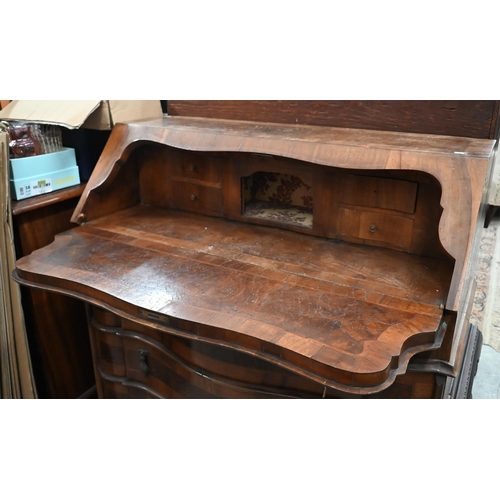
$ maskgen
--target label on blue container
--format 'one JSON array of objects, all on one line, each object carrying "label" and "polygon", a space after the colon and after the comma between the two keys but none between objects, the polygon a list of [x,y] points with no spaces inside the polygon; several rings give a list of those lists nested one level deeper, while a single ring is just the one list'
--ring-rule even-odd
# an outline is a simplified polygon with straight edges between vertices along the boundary
[{"label": "label on blue container", "polygon": [[44,179],[42,180],[38,180],[33,182],[32,181],[30,186],[26,186],[31,188],[31,195],[35,195],[47,193],[52,192],[53,188],[52,187],[52,179]]},{"label": "label on blue container", "polygon": [[29,184],[25,186],[20,186],[19,189],[20,197],[22,198],[26,197],[31,196],[31,185]]}]

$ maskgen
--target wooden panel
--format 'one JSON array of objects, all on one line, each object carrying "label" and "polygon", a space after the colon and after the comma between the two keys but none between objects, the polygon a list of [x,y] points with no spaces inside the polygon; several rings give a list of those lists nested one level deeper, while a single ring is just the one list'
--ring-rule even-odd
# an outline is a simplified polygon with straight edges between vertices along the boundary
[{"label": "wooden panel", "polygon": [[156,145],[148,144],[150,145],[141,147],[135,152],[141,156],[139,181],[140,185],[140,198],[142,203],[153,206],[165,208],[171,206],[172,190],[172,185],[171,181],[174,167],[177,163],[175,160],[177,157],[173,155],[170,148],[160,147]]},{"label": "wooden panel", "polygon": [[[168,148],[149,145],[140,147],[134,154],[141,156],[140,179],[141,201],[145,204],[164,208],[173,207],[200,212],[206,211],[212,215],[220,215],[222,210],[222,198],[221,165],[225,160],[215,155],[206,155]],[[192,195],[195,199],[191,200]]]},{"label": "wooden panel", "polygon": [[[435,398],[436,376],[430,373],[421,374],[409,373],[397,377],[394,384],[389,388],[377,394],[360,396],[330,389],[259,358],[198,340],[190,340],[153,329],[129,320],[121,319],[122,327],[109,328],[96,324],[95,329],[100,346],[97,355],[101,377],[99,386],[103,386],[101,397],[128,398],[229,398],[297,397],[306,398],[370,397],[385,398]],[[110,365],[110,356],[118,367]],[[120,318],[116,317],[115,323],[120,323]]]},{"label": "wooden panel", "polygon": [[348,204],[383,209],[394,210],[411,214],[415,213],[415,208],[418,184],[414,182],[410,182],[402,180],[362,176],[348,175],[344,176],[341,191],[340,202]]},{"label": "wooden panel", "polygon": [[215,184],[220,184],[221,180],[221,172],[218,164],[214,164],[203,157],[199,155],[195,156],[191,154],[177,154],[172,158],[173,168],[173,176],[178,178],[202,181]]},{"label": "wooden panel", "polygon": [[341,207],[339,213],[338,229],[340,236],[347,239],[347,241],[360,240],[365,244],[376,243],[389,247],[409,251],[412,243],[413,223],[412,219],[405,217],[391,215],[357,210],[348,209]]},{"label": "wooden panel", "polygon": [[77,198],[81,195],[85,187],[85,183],[83,183],[78,185],[63,189],[58,191],[36,196],[22,200],[16,201],[12,201],[12,212],[14,216],[20,215],[31,211],[36,210],[56,204],[60,204],[65,201]]},{"label": "wooden panel", "polygon": [[100,395],[101,398],[110,399],[158,399],[153,394],[141,387],[126,385],[121,381],[102,380],[102,389]]},{"label": "wooden panel", "polygon": [[478,138],[494,138],[498,120],[498,101],[467,101],[463,100],[419,101],[356,101],[298,100],[294,101],[248,100],[169,100],[167,103],[169,115],[281,123],[314,125],[428,134],[451,135]]},{"label": "wooden panel", "polygon": [[125,360],[124,355],[123,340],[112,332],[97,328],[94,324],[93,329],[95,337],[95,359],[98,360],[98,368],[108,374],[117,377],[125,377],[126,373]]},{"label": "wooden panel", "polygon": [[220,189],[192,182],[186,182],[174,181],[172,184],[172,206],[179,209],[215,216],[221,216],[223,208],[222,190]]},{"label": "wooden panel", "polygon": [[434,398],[439,399],[444,396],[443,389],[444,391],[445,377],[432,373],[413,373],[409,372],[397,378],[395,383],[388,389],[378,394],[378,398],[387,399],[399,398],[406,399],[430,399]]},{"label": "wooden panel", "polygon": [[427,349],[435,342],[442,313],[440,306],[445,299],[453,264],[386,250],[345,244],[272,228],[262,227],[177,211],[138,206],[77,228],[43,249],[17,261],[18,279],[43,282],[47,286],[71,288],[69,294],[101,301],[138,318],[138,309],[158,313],[158,320],[184,332],[230,345],[236,350],[251,351],[255,356],[270,357],[294,371],[307,373],[312,380],[325,379],[333,389],[340,384],[373,388],[390,382],[408,359],[408,349]]},{"label": "wooden panel", "polygon": [[[38,394],[40,398],[77,398],[95,384],[84,304],[72,298],[22,287],[22,297],[28,338]],[[12,203],[13,204],[16,251],[19,258],[51,243],[56,235],[75,226],[69,222],[83,185]]]},{"label": "wooden panel", "polygon": [[116,330],[116,336],[123,338],[124,361],[126,368],[126,379],[150,388],[163,397],[172,398],[216,398],[315,397],[322,397],[325,391],[322,385],[287,371],[280,367],[250,355],[229,351],[225,348],[204,343],[161,334],[127,321],[128,330]]}]

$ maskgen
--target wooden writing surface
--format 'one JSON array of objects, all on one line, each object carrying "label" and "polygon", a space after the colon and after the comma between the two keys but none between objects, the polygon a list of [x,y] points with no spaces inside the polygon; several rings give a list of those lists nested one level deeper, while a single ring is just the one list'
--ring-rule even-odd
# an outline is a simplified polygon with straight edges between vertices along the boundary
[{"label": "wooden writing surface", "polygon": [[138,318],[142,311],[156,313],[167,325],[175,325],[176,318],[192,323],[194,332],[203,327],[214,340],[225,341],[237,348],[280,352],[280,359],[304,371],[321,374],[332,387],[347,384],[372,387],[385,384],[404,369],[408,352],[414,352],[416,337],[428,347],[436,341],[452,267],[441,262],[383,249],[373,249],[367,254],[361,247],[305,236],[288,231],[248,225],[176,211],[167,211],[140,206],[105,217],[59,236],[55,243],[18,262],[18,277],[24,281],[38,282],[56,288],[67,288],[67,293],[101,305],[105,303]]}]

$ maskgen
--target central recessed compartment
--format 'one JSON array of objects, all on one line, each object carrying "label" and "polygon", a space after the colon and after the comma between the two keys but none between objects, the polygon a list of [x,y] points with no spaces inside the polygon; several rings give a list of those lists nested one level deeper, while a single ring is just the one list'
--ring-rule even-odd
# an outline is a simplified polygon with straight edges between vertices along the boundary
[{"label": "central recessed compartment", "polygon": [[242,179],[242,204],[243,216],[308,229],[313,229],[313,188],[296,175],[260,171]]}]

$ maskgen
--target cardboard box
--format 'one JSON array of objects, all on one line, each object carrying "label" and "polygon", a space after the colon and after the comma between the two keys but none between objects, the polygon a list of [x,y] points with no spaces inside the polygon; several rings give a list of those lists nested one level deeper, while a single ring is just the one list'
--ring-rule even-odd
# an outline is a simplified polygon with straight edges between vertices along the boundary
[{"label": "cardboard box", "polygon": [[80,183],[79,171],[76,161],[75,150],[70,148],[65,148],[63,151],[35,156],[10,160],[11,168],[11,193],[13,199],[20,200],[41,194],[48,193],[60,189],[76,185]]},{"label": "cardboard box", "polygon": [[39,100],[14,100],[0,111],[0,120],[32,122],[59,125],[71,129],[85,128],[97,130],[111,130],[115,123],[149,119],[161,118],[163,114],[160,101],[144,100]]},{"label": "cardboard box", "polygon": [[110,132],[115,123],[159,118],[163,116],[161,101],[143,100],[43,100],[18,100],[13,101],[0,111],[0,120],[17,121],[58,125],[62,127],[63,139],[63,146],[75,149],[77,163],[79,167],[81,181],[87,181],[90,177],[92,172],[109,137]]}]

